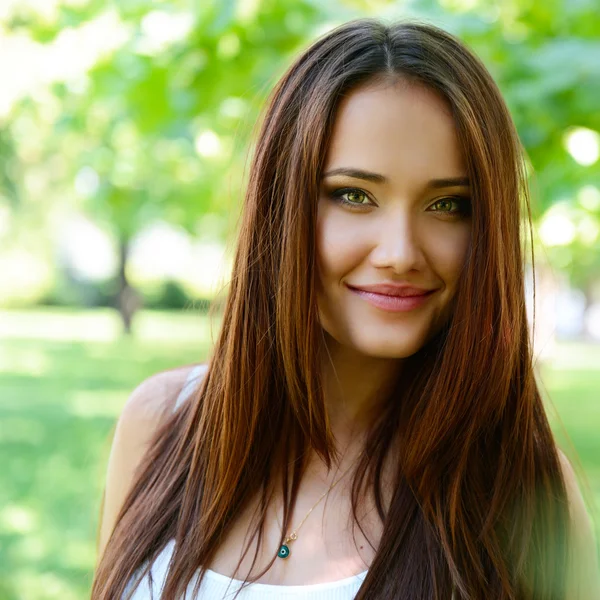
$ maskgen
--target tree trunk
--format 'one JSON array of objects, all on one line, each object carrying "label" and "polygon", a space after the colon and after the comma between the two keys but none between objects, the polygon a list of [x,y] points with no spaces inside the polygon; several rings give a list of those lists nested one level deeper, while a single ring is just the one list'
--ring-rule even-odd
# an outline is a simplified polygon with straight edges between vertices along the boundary
[{"label": "tree trunk", "polygon": [[119,285],[117,299],[117,305],[123,324],[123,330],[126,335],[130,335],[132,331],[132,323],[134,315],[141,306],[141,299],[139,295],[129,282],[126,273],[126,268],[129,251],[129,239],[122,239],[120,243],[119,252],[119,275],[118,273]]}]

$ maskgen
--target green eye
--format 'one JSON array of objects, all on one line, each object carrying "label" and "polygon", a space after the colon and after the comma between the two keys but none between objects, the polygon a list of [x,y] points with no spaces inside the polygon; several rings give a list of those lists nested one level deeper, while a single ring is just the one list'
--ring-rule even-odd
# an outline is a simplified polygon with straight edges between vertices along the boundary
[{"label": "green eye", "polygon": [[440,210],[446,212],[452,212],[452,206],[454,201],[451,199],[444,199],[437,201],[434,205],[434,206],[438,206],[438,210]]},{"label": "green eye", "polygon": [[369,206],[371,203],[367,194],[367,193],[360,189],[356,188],[343,188],[334,191],[331,195],[333,199],[342,204],[355,207],[358,206]]},{"label": "green eye", "polygon": [[365,194],[358,190],[354,190],[356,191],[347,192],[346,195],[348,199],[348,201],[352,203],[360,204],[364,203],[360,200],[366,198]]},{"label": "green eye", "polygon": [[470,210],[471,206],[468,198],[460,196],[454,196],[437,200],[432,206],[433,212],[439,212],[454,215],[465,215],[470,214]]}]

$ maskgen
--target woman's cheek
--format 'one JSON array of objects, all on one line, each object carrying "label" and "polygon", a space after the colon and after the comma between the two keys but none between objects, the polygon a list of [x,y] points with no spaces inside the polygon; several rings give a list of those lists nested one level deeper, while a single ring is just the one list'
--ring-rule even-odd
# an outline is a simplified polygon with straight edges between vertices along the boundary
[{"label": "woman's cheek", "polygon": [[448,228],[444,231],[436,231],[432,229],[424,238],[425,252],[431,265],[437,274],[445,283],[446,287],[454,287],[459,277],[466,259],[470,237],[470,229],[467,223],[452,223],[453,229]]},{"label": "woman's cheek", "polygon": [[330,206],[323,209],[317,222],[317,248],[319,261],[325,274],[338,281],[349,274],[366,260],[370,251],[369,238],[371,228],[363,215],[359,215],[345,211],[336,206]]}]

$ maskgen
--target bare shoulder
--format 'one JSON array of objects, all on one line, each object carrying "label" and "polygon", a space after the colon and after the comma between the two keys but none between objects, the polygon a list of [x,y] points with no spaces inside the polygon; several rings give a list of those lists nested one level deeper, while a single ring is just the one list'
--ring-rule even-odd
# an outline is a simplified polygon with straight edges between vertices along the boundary
[{"label": "bare shoulder", "polygon": [[569,573],[568,586],[569,592],[568,597],[577,600],[592,600],[600,597],[600,572],[596,541],[592,521],[587,510],[575,471],[569,460],[559,448],[558,452],[567,491],[572,528],[572,536],[571,540],[572,550]]},{"label": "bare shoulder", "polygon": [[569,460],[563,451],[558,448],[558,453],[569,500],[569,506],[572,519],[577,527],[580,528],[580,534],[587,530],[592,531],[591,523],[579,485],[578,479],[574,469]]},{"label": "bare shoulder", "polygon": [[118,421],[117,428],[125,426],[133,421],[137,424],[154,422],[158,425],[163,415],[174,408],[178,395],[182,390],[191,374],[200,365],[187,365],[157,373],[143,380],[132,392],[126,402]]},{"label": "bare shoulder", "polygon": [[99,530],[98,557],[102,556],[104,549],[116,522],[119,511],[129,491],[136,470],[154,434],[164,418],[175,408],[177,399],[192,372],[200,365],[186,365],[154,374],[139,383],[129,396],[117,421],[107,467],[104,498]]}]

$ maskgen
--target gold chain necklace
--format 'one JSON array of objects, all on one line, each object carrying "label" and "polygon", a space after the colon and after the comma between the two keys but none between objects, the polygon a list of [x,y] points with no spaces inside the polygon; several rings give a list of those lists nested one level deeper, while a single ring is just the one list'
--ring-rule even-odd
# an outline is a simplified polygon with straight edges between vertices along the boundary
[{"label": "gold chain necklace", "polygon": [[[288,558],[290,554],[289,544],[293,541],[297,540],[298,536],[298,531],[312,511],[319,503],[349,471],[353,465],[351,465],[322,495],[308,512],[297,527],[297,528],[293,530],[291,534],[285,538],[284,543],[280,547],[277,556],[280,558]],[[277,518],[277,522],[281,528],[278,517]]]}]

